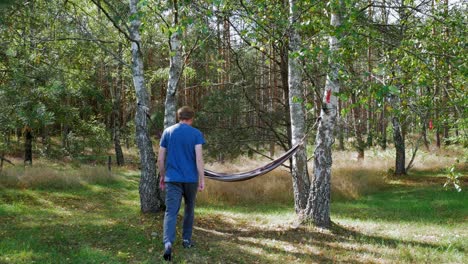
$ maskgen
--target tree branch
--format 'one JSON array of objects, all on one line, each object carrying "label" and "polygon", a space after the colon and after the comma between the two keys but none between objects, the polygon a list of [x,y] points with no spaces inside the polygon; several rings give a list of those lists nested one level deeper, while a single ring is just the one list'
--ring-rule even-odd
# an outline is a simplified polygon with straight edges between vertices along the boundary
[{"label": "tree branch", "polygon": [[[261,156],[269,159],[270,160],[274,160],[273,158],[264,154],[249,146],[247,146],[251,151],[256,153]],[[286,168],[290,171],[291,169],[291,167],[283,164],[280,165]]]},{"label": "tree branch", "polygon": [[14,166],[15,166],[15,164],[11,162],[11,161],[7,159],[3,156],[0,155],[0,160],[5,161]]},{"label": "tree branch", "polygon": [[120,27],[117,23],[110,15],[101,5],[99,0],[91,0],[105,15],[108,19],[118,31],[124,35],[129,41],[137,43],[138,47],[139,46],[139,42],[130,37],[130,35],[125,30]]},{"label": "tree branch", "polygon": [[114,41],[104,40],[87,38],[75,37],[63,37],[63,38],[45,39],[41,39],[37,40],[37,43],[47,42],[64,41],[71,41],[69,40],[78,41],[86,41],[91,42],[106,43],[110,44],[117,43],[119,42]]}]

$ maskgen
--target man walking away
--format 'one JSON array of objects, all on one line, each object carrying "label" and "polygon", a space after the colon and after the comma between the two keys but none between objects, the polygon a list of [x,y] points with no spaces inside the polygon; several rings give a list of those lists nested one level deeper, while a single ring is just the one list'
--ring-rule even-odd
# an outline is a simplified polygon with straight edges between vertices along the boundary
[{"label": "man walking away", "polygon": [[172,257],[172,247],[175,240],[176,232],[176,222],[181,203],[182,196],[184,198],[185,206],[182,235],[184,248],[189,248],[193,246],[192,241],[192,231],[193,227],[195,202],[197,191],[202,191],[204,188],[204,163],[202,153],[202,146],[205,142],[202,133],[197,129],[192,127],[194,116],[194,112],[189,106],[184,106],[177,111],[177,115],[179,123],[165,129],[161,138],[158,159],[158,167],[160,175],[160,187],[162,190],[166,189],[166,208],[164,220],[164,252],[163,256],[165,260],[171,261]]}]

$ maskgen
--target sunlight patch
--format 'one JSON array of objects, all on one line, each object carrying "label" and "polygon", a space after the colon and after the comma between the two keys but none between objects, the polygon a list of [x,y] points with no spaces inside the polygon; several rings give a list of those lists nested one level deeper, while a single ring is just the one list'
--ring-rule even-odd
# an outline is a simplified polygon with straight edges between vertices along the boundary
[{"label": "sunlight patch", "polygon": [[[286,252],[291,253],[303,253],[303,249],[301,244],[299,244],[287,242],[280,240],[263,238],[243,237],[238,237],[238,240],[246,242],[250,242],[250,244],[254,243],[255,244],[267,246],[273,248],[279,249]],[[321,253],[315,249],[316,250],[311,250],[316,252],[313,253]]]},{"label": "sunlight patch", "polygon": [[16,251],[16,252],[4,255],[3,256],[4,253],[3,252],[1,256],[0,254],[0,262],[10,263],[25,262],[23,263],[32,262],[33,260],[34,255],[35,257],[35,253],[32,251],[28,251],[22,250],[24,251]]},{"label": "sunlight patch", "polygon": [[238,247],[243,250],[251,254],[256,255],[268,255],[268,253],[263,249],[259,247],[257,247],[250,245],[239,245]]},{"label": "sunlight patch", "polygon": [[232,234],[230,233],[225,233],[214,230],[211,230],[199,227],[194,226],[194,229],[197,230],[204,232],[205,232],[218,236],[222,236],[226,237],[228,236],[232,236]]},{"label": "sunlight patch", "polygon": [[0,205],[0,213],[9,215],[10,214],[15,214],[22,213],[27,207],[24,206],[24,205],[16,203],[12,203],[14,204],[4,204]]}]

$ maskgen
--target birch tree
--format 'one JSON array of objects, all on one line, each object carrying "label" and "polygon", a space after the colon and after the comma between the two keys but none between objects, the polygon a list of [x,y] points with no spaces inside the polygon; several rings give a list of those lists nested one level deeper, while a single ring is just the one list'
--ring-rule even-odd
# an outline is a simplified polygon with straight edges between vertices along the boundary
[{"label": "birch tree", "polygon": [[[300,36],[295,27],[299,16],[297,0],[289,0],[289,15],[290,35],[289,44],[290,56],[288,62],[288,76],[289,98],[291,125],[291,136],[293,145],[300,143],[305,134],[305,113],[303,104],[302,72],[299,55],[301,40]],[[307,204],[307,195],[310,183],[307,167],[306,145],[305,142],[299,151],[292,157],[292,176],[296,214],[301,215]]]},{"label": "birch tree", "polygon": [[[310,190],[305,215],[303,220],[307,221],[311,221],[318,226],[323,227],[329,227],[331,223],[330,218],[330,198],[332,155],[332,146],[334,142],[334,129],[337,117],[338,99],[336,95],[340,92],[338,52],[340,41],[339,34],[332,34],[329,38],[329,47],[330,51],[329,60],[329,69],[327,75],[322,103],[322,107],[315,144],[316,148],[314,152],[314,156],[313,181]],[[341,12],[343,4],[341,0],[333,0],[330,2],[331,10],[331,16],[330,24],[336,33],[341,25]]]},{"label": "birch tree", "polygon": [[164,129],[176,123],[177,94],[177,88],[182,70],[183,65],[182,54],[182,47],[180,37],[181,33],[181,29],[179,26],[179,14],[178,1],[176,0],[172,0],[173,8],[173,22],[172,27],[170,30],[171,33],[169,41],[170,51],[170,61],[169,78],[167,86],[167,90],[165,104]]},{"label": "birch tree", "polygon": [[161,210],[163,206],[163,202],[160,196],[160,192],[157,186],[156,167],[156,161],[151,139],[149,135],[148,126],[149,98],[145,83],[141,45],[140,27],[141,23],[138,12],[137,4],[138,0],[129,0],[131,20],[129,31],[132,41],[131,45],[132,61],[132,69],[133,79],[137,100],[137,109],[135,118],[136,130],[136,139],[140,154],[141,172],[141,176],[139,188],[141,207],[141,211],[145,213],[150,212],[157,212]]}]

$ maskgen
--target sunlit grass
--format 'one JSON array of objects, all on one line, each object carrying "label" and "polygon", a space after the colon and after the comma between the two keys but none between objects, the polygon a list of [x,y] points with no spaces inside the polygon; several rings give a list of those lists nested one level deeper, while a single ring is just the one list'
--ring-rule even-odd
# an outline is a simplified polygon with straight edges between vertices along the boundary
[{"label": "sunlit grass", "polygon": [[[290,176],[281,169],[255,180],[236,184],[220,184],[208,181],[208,189],[200,194],[196,214],[194,237],[196,248],[188,250],[182,248],[179,239],[175,245],[175,263],[465,263],[468,247],[468,198],[465,185],[461,193],[442,189],[443,179],[440,168],[433,171],[414,171],[412,175],[397,179],[387,179],[381,163],[374,162],[358,164],[354,161],[346,161],[344,152],[335,158],[333,182],[332,217],[334,225],[331,231],[319,229],[312,226],[297,226],[292,200]],[[72,188],[20,188],[0,187],[0,263],[160,263],[162,250],[162,214],[152,215],[141,215],[139,208],[139,172],[119,170],[114,180],[107,182],[80,181],[80,185]],[[254,167],[259,163],[243,163]],[[179,220],[178,239],[181,230]]]},{"label": "sunlit grass", "polygon": [[78,188],[88,184],[109,184],[118,180],[115,173],[111,172],[104,166],[90,166],[86,165],[75,168],[71,166],[65,166],[61,167],[51,162],[51,165],[43,164],[32,166],[18,166],[5,168],[0,173],[0,186],[11,188],[30,189],[61,189]]}]

